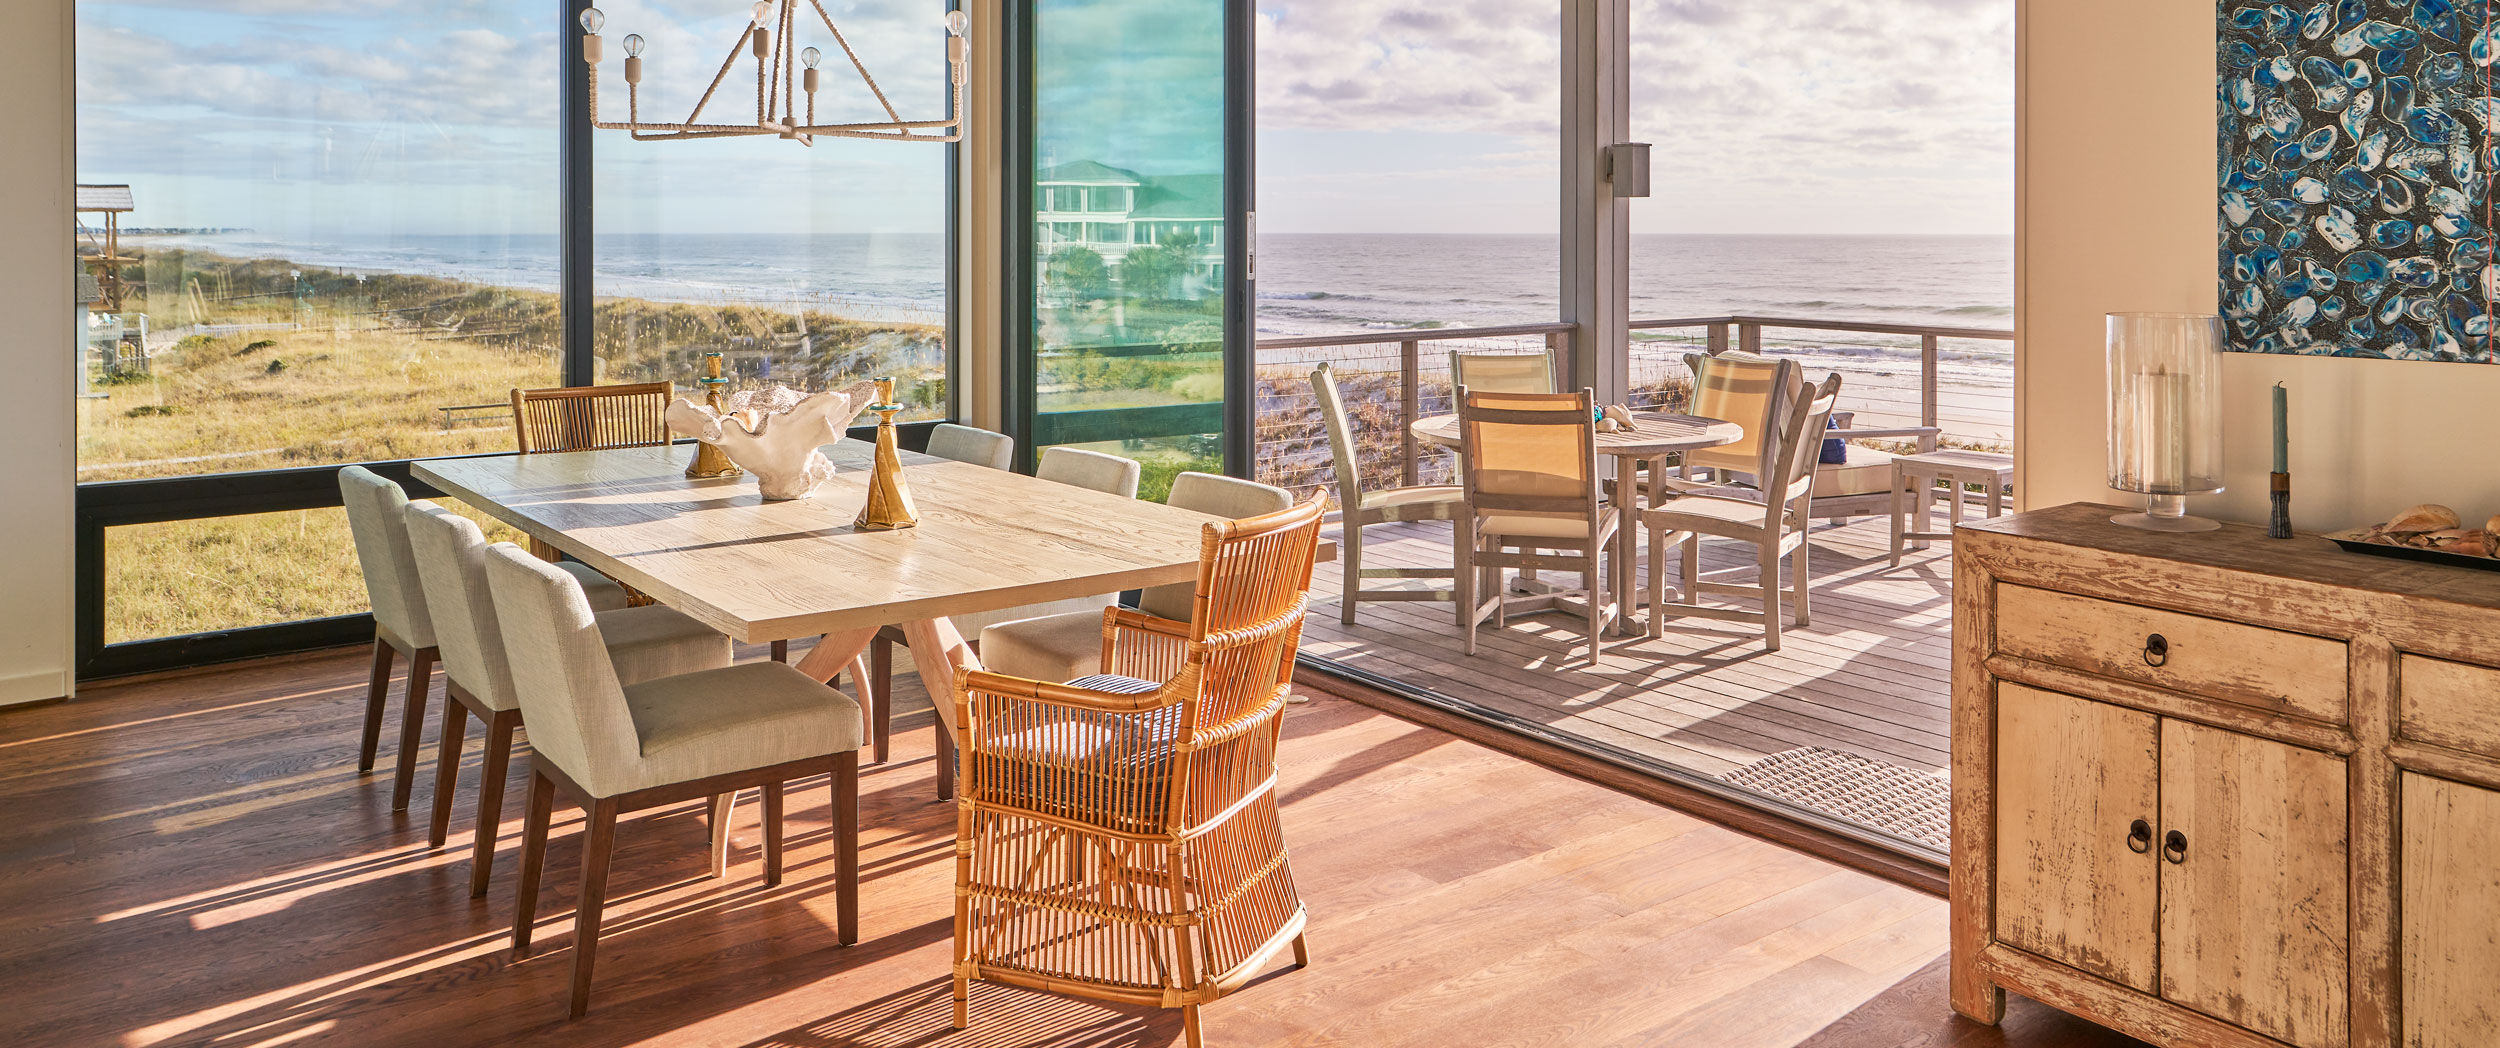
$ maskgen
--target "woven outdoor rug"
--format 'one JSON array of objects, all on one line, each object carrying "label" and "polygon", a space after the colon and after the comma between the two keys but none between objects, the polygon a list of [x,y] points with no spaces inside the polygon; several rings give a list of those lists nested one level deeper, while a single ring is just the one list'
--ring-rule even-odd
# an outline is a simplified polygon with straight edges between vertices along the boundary
[{"label": "woven outdoor rug", "polygon": [[1949,784],[1942,778],[1851,753],[1822,747],[1805,747],[1774,754],[1719,776],[1724,781],[1942,850],[1949,847]]}]

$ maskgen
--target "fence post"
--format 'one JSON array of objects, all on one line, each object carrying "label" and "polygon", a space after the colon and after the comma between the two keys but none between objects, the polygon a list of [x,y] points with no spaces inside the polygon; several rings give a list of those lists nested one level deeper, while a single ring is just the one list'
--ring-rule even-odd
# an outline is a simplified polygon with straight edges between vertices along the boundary
[{"label": "fence post", "polygon": [[1419,340],[1409,339],[1400,342],[1401,391],[1400,436],[1402,451],[1402,485],[1413,486],[1419,483],[1420,449],[1413,427],[1419,418],[1420,385],[1419,364]]},{"label": "fence post", "polygon": [[[1922,336],[1921,347],[1922,370],[1921,383],[1922,426],[1932,429],[1939,426],[1939,338],[1933,334]],[[1929,433],[1921,436],[1919,443],[1922,452],[1931,452],[1937,449],[1940,434]]]},{"label": "fence post", "polygon": [[1741,321],[1738,326],[1741,351],[1756,356],[1761,353],[1761,325],[1753,321]]},{"label": "fence post", "polygon": [[1707,344],[1708,353],[1715,356],[1726,352],[1729,348],[1729,324],[1725,322],[1719,322],[1708,325]]}]

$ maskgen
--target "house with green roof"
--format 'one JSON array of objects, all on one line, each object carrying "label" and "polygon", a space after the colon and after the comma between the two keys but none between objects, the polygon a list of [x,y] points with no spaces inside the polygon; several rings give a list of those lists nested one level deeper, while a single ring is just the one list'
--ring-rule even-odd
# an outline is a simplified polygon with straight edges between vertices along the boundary
[{"label": "house with green roof", "polygon": [[1077,247],[1099,255],[1115,279],[1132,250],[1160,246],[1181,256],[1180,287],[1157,293],[1188,298],[1223,281],[1222,174],[1146,175],[1086,159],[1043,169],[1036,181],[1037,254],[1045,260]]}]

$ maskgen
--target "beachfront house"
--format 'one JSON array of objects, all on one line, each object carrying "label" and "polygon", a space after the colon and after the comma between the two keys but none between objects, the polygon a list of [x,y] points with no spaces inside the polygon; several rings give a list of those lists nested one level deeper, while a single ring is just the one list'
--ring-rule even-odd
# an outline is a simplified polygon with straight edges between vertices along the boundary
[{"label": "beachfront house", "polygon": [[1409,0],[1034,0],[308,5],[19,0],[0,6],[0,294],[14,403],[0,428],[0,1045],[1454,1045],[2488,1048],[2500,1035],[2500,476],[2480,462],[2493,436],[2490,11],[2457,3],[2188,4],[2172,0],[1565,0],[1452,8]]}]

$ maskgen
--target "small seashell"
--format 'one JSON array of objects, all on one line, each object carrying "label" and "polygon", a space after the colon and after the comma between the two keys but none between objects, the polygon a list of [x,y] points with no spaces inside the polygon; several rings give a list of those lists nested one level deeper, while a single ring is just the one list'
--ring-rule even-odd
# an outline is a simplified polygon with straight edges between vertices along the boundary
[{"label": "small seashell", "polygon": [[2389,532],[2399,534],[2414,534],[2460,528],[2462,521],[2456,511],[2444,506],[2433,504],[2422,504],[2411,508],[2390,519],[2387,525]]}]

